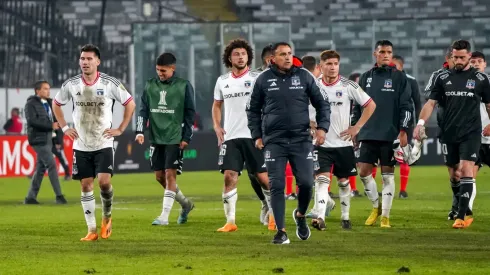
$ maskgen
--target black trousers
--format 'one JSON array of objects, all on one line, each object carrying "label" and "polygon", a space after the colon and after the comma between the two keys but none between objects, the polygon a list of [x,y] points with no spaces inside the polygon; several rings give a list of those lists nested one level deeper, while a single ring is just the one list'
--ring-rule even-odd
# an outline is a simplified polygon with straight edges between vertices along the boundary
[{"label": "black trousers", "polygon": [[313,146],[311,142],[306,141],[298,143],[270,143],[265,146],[264,151],[264,155],[268,173],[271,190],[271,203],[275,220],[279,230],[285,228],[284,220],[285,208],[285,199],[284,195],[285,183],[285,171],[287,162],[289,161],[299,189],[298,198],[298,212],[302,214],[306,214],[312,195],[312,188],[314,184],[314,169]]}]

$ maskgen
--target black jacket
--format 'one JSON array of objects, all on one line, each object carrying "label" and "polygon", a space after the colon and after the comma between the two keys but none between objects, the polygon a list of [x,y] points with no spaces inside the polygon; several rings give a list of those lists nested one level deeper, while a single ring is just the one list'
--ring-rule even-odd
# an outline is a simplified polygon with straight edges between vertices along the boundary
[{"label": "black jacket", "polygon": [[[368,140],[387,141],[394,141],[402,130],[407,132],[412,124],[413,105],[411,97],[412,93],[410,85],[404,72],[396,70],[395,66],[389,66],[375,67],[361,75],[359,80],[359,84],[364,91],[371,97],[376,104],[376,109],[371,117],[368,121],[361,129],[358,136],[358,141]],[[360,116],[359,112],[353,120],[357,121]]]},{"label": "black jacket", "polygon": [[408,74],[406,74],[411,90],[411,99],[413,104],[414,112],[413,116],[412,117],[412,125],[416,125],[415,124],[418,120],[421,110],[422,106],[421,101],[419,86],[417,80],[412,76]]},{"label": "black jacket", "polygon": [[[40,97],[36,96],[30,96],[27,100],[25,107],[25,115],[27,123],[27,129],[28,141],[31,146],[38,145],[46,145],[53,140],[51,140],[53,129],[53,121],[50,120],[49,116],[44,107]],[[51,108],[51,102],[49,99],[48,102]]]},{"label": "black jacket", "polygon": [[251,131],[252,138],[255,140],[259,138],[263,139],[264,144],[273,143],[291,143],[307,141],[311,141],[309,113],[308,108],[310,101],[316,110],[316,114],[317,128],[323,129],[327,133],[330,123],[330,106],[328,102],[328,98],[322,93],[311,73],[305,69],[294,66],[285,74],[279,72],[275,65],[271,65],[268,69],[264,70],[257,78],[254,84],[247,108],[248,126]]}]

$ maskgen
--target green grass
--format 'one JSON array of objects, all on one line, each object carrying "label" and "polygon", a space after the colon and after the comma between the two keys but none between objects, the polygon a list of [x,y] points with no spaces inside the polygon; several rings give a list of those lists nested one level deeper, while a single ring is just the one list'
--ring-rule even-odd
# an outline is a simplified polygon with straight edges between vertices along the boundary
[{"label": "green grass", "polygon": [[[79,200],[80,193],[78,181],[63,182],[63,191],[69,201],[67,206],[55,205],[50,183],[46,178],[39,197],[42,206],[21,205],[29,184],[25,178],[0,179],[0,274],[234,274],[271,274],[275,273],[298,274],[326,273],[331,274],[396,274],[400,267],[407,266],[412,274],[440,274],[445,273],[490,274],[490,236],[489,232],[490,208],[490,176],[487,168],[482,170],[477,180],[479,190],[474,208],[475,221],[469,229],[455,231],[446,217],[451,201],[451,194],[446,169],[442,167],[413,167],[408,189],[410,198],[406,200],[395,199],[391,216],[392,229],[363,226],[372,207],[366,197],[352,199],[351,216],[354,230],[347,232],[340,230],[340,207],[336,208],[327,220],[326,232],[312,231],[312,237],[306,241],[297,240],[291,214],[296,202],[287,201],[286,223],[291,245],[275,246],[269,243],[274,235],[258,222],[260,203],[255,197],[246,177],[241,177],[237,210],[238,232],[226,234],[214,232],[225,222],[221,199],[222,175],[217,172],[186,173],[178,178],[179,185],[185,194],[196,202],[196,208],[190,215],[188,225],[176,225],[179,205],[175,204],[171,216],[172,223],[166,227],[151,227],[151,222],[161,211],[163,190],[151,174],[116,175],[113,179],[115,198],[113,214],[113,234],[110,239],[89,243],[82,243],[78,240],[86,234],[86,226]],[[97,221],[100,226],[101,209],[97,208]],[[362,184],[358,178],[358,188],[363,191]],[[337,194],[337,186],[331,189]]]}]

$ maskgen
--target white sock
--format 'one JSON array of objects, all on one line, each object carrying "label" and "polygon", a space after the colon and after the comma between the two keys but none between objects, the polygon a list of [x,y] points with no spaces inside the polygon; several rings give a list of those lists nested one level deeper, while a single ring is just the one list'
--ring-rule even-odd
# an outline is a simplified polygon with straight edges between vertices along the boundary
[{"label": "white sock", "polygon": [[95,200],[94,193],[95,192],[92,191],[88,192],[82,192],[81,195],[81,202],[82,206],[89,232],[96,232],[97,228],[96,228],[95,207],[96,205]]},{"label": "white sock", "polygon": [[373,208],[378,208],[379,204],[379,197],[377,189],[377,186],[375,181],[371,174],[365,177],[361,177],[361,181],[363,182],[364,188],[368,198],[372,203]]},{"label": "white sock", "polygon": [[227,193],[223,193],[222,195],[224,207],[225,214],[227,221],[227,223],[235,224],[236,205],[237,199],[237,188],[235,188]]},{"label": "white sock", "polygon": [[314,194],[313,192],[314,198],[314,204],[312,209],[311,210],[312,213],[316,214],[318,212],[317,210],[318,206],[317,199],[317,191],[319,187],[319,185],[317,181],[315,179],[314,183],[315,187],[314,185]]},{"label": "white sock", "polygon": [[389,217],[390,211],[392,207],[393,197],[394,197],[395,189],[394,174],[392,173],[382,173],[383,184],[382,195],[382,216],[390,218]]},{"label": "white sock", "polygon": [[262,202],[263,206],[264,204],[265,203],[270,211],[272,209],[271,204],[271,197],[270,190],[268,190],[262,189],[262,191],[265,197],[265,201],[263,201]]},{"label": "white sock", "polygon": [[469,208],[472,212],[473,208],[473,204],[476,196],[476,178],[473,182],[473,189],[470,199],[469,204]]},{"label": "white sock", "polygon": [[187,206],[189,202],[189,201],[184,195],[181,191],[177,185],[175,195],[175,201],[177,201],[183,208]]},{"label": "white sock", "polygon": [[341,208],[341,220],[349,220],[350,205],[351,195],[351,188],[348,180],[343,182],[338,182],[339,190],[339,196]]},{"label": "white sock", "polygon": [[318,218],[326,219],[325,218],[325,214],[327,203],[329,199],[328,188],[330,184],[330,179],[325,176],[321,175],[317,177],[315,181],[318,186],[318,187],[315,191],[316,195],[317,209],[316,207]]},{"label": "white sock", "polygon": [[162,212],[159,218],[161,221],[168,222],[169,215],[171,211],[175,198],[176,194],[174,191],[166,190],[165,189],[163,201],[163,205]]},{"label": "white sock", "polygon": [[101,190],[100,196],[102,204],[103,213],[104,217],[109,218],[111,217],[112,204],[113,198],[113,190],[112,185],[108,191],[105,191]]}]

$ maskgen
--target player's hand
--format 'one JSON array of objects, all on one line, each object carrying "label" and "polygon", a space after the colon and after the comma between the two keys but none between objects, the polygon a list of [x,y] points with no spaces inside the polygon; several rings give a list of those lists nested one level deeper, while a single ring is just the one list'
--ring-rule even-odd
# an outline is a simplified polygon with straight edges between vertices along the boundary
[{"label": "player's hand", "polygon": [[322,129],[317,129],[315,134],[316,140],[316,145],[318,146],[322,145],[325,141],[326,132]]},{"label": "player's hand", "polygon": [[348,141],[354,140],[358,133],[359,133],[360,129],[358,126],[351,126],[346,130],[342,131],[340,134],[340,136],[343,140]]},{"label": "player's hand", "polygon": [[260,150],[262,150],[264,147],[262,138],[260,138],[256,140],[255,143],[255,147],[259,149]]},{"label": "player's hand", "polygon": [[118,129],[106,129],[105,131],[104,129],[103,136],[108,139],[113,137],[120,136],[122,133],[122,131]]},{"label": "player's hand", "polygon": [[181,141],[180,144],[179,148],[182,150],[189,145],[188,144],[186,141]]},{"label": "player's hand", "polygon": [[140,145],[144,143],[144,135],[140,135],[142,134],[136,136],[135,141],[137,141]]},{"label": "player's hand", "polygon": [[59,123],[58,122],[54,122],[52,125],[53,130],[56,130],[60,128]]},{"label": "player's hand", "polygon": [[72,128],[70,128],[63,133],[68,136],[71,140],[74,140],[78,138],[78,134],[76,130]]},{"label": "player's hand", "polygon": [[400,146],[403,147],[404,147],[408,144],[408,140],[407,133],[405,131],[401,131],[399,134],[398,138],[400,142]]},{"label": "player's hand", "polygon": [[222,146],[221,145],[224,141],[224,136],[226,133],[226,132],[223,128],[219,126],[215,126],[214,128],[216,135],[218,139],[218,146]]},{"label": "player's hand", "polygon": [[424,126],[422,125],[417,125],[414,130],[413,133],[413,137],[418,140],[421,141],[421,135],[420,137],[421,130],[422,130]]},{"label": "player's hand", "polygon": [[482,135],[485,136],[490,136],[490,124],[486,126],[483,130]]}]

